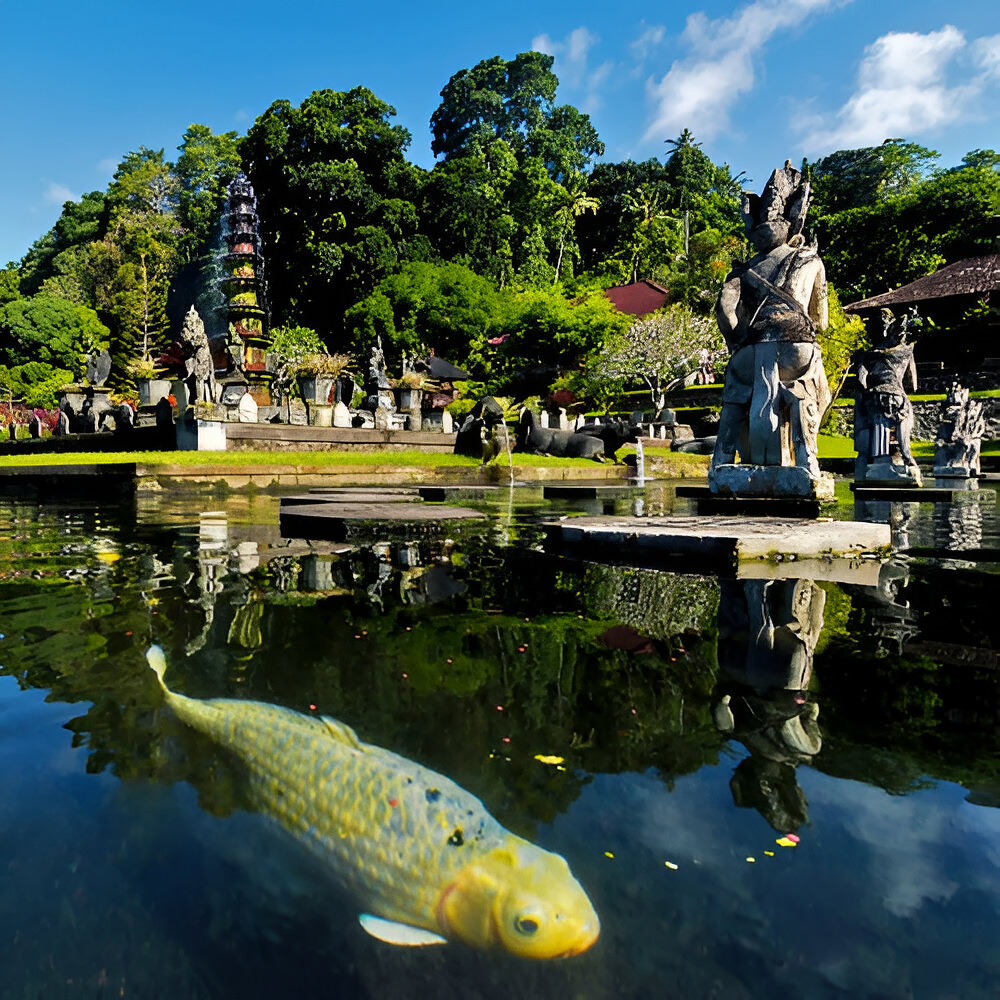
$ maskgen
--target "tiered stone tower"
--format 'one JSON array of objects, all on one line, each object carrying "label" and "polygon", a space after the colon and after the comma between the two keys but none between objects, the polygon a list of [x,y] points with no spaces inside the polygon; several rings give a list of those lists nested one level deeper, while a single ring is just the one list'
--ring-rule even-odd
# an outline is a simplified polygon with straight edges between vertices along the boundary
[{"label": "tiered stone tower", "polygon": [[263,259],[260,248],[256,199],[253,188],[244,174],[240,173],[229,185],[223,232],[229,250],[223,257],[224,276],[222,281],[231,343],[242,353],[237,363],[242,367],[252,396],[259,405],[269,405],[271,401],[269,385],[270,373],[266,371],[265,355],[270,342],[266,334],[266,314],[263,275]]}]

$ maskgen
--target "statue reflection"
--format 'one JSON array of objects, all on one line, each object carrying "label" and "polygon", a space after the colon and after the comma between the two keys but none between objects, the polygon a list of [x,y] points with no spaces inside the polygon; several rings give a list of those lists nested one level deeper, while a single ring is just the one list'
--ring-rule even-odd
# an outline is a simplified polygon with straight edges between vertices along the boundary
[{"label": "statue reflection", "polygon": [[720,669],[713,714],[718,731],[742,743],[751,754],[740,763],[729,783],[736,806],[756,808],[775,830],[783,833],[796,830],[808,820],[807,801],[796,780],[796,766],[810,761],[821,749],[822,739],[817,721],[819,706],[808,694],[816,644],[822,629],[825,593],[813,580],[720,580],[718,661]]}]

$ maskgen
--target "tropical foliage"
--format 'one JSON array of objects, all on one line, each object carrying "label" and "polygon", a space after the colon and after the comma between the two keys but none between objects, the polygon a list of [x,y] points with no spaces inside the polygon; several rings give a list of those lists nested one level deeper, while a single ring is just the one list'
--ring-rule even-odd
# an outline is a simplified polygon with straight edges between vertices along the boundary
[{"label": "tropical foliage", "polygon": [[[395,108],[365,87],[315,91],[297,105],[277,99],[257,117],[245,136],[191,123],[180,138],[175,162],[163,150],[140,146],[124,155],[108,187],[67,202],[55,224],[31,246],[21,261],[0,270],[0,355],[8,389],[22,384],[10,372],[40,363],[39,386],[55,371],[79,375],[87,352],[109,345],[113,358],[112,385],[125,385],[129,360],[157,357],[173,341],[192,302],[218,334],[217,250],[227,184],[245,171],[257,194],[274,353],[287,369],[310,353],[365,357],[380,337],[392,367],[407,355],[435,350],[494,391],[503,391],[525,369],[553,381],[566,376],[594,400],[613,383],[648,384],[654,398],[689,360],[690,343],[709,346],[716,336],[710,317],[714,297],[734,261],[747,257],[738,197],[744,176],[710,159],[690,129],[665,139],[662,159],[597,163],[605,149],[587,113],[559,101],[552,56],[527,51],[507,60],[497,55],[452,74],[430,119],[430,144],[438,162],[428,171],[407,159],[412,134],[395,121]],[[845,302],[901,284],[955,259],[990,250],[1000,202],[1000,153],[974,149],[953,169],[935,169],[936,152],[896,138],[876,147],[840,151],[805,165],[815,193],[809,235],[818,237],[831,282]],[[660,284],[668,293],[668,310],[633,327],[601,294],[607,286],[644,279]],[[831,385],[837,382],[861,333],[834,302],[824,344]]]}]

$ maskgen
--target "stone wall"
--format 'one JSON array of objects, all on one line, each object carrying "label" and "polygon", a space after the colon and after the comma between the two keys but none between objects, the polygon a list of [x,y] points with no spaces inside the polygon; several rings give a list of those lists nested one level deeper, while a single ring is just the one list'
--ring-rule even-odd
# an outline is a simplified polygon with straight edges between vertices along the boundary
[{"label": "stone wall", "polygon": [[272,450],[276,451],[325,450],[388,451],[413,449],[429,452],[453,452],[456,435],[438,432],[383,430],[359,428],[331,428],[274,424],[230,423],[226,425],[226,450]]},{"label": "stone wall", "polygon": [[[914,427],[913,436],[915,440],[933,441],[941,421],[941,416],[944,406],[943,401],[922,401],[913,403],[914,413]],[[1000,397],[976,400],[982,404],[987,426],[984,439],[1000,439]]]},{"label": "stone wall", "polygon": [[[912,403],[914,412],[914,422],[913,439],[920,441],[933,441],[941,421],[941,416],[944,406],[944,400],[916,401]],[[1000,398],[986,398],[978,400],[983,406],[983,411],[987,424],[984,440],[1000,438]],[[842,434],[852,438],[854,419],[853,406],[838,406],[825,430],[829,433]]]}]

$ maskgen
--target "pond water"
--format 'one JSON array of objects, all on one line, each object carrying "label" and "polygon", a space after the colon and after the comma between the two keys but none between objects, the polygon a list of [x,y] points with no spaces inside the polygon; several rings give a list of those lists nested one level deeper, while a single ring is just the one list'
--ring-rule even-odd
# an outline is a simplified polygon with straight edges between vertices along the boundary
[{"label": "pond water", "polygon": [[[441,531],[403,527],[349,539],[351,548],[280,538],[276,498],[140,498],[117,506],[0,500],[0,997],[456,997],[995,998],[1000,988],[1000,616],[996,614],[997,518],[990,503],[874,510],[912,550],[863,582],[742,581],[570,561],[544,551],[540,519],[572,509],[520,488],[475,502],[489,517]],[[341,720],[370,742],[446,775],[483,802],[504,827],[565,858],[601,917],[601,938],[583,955],[538,963],[459,945],[402,949],[374,940],[358,925],[358,904],[279,824],[242,806],[240,763],[169,711],[144,655],[151,642],[164,647],[171,689],[194,698],[252,699]],[[647,489],[647,511],[674,509],[670,485]]]}]

